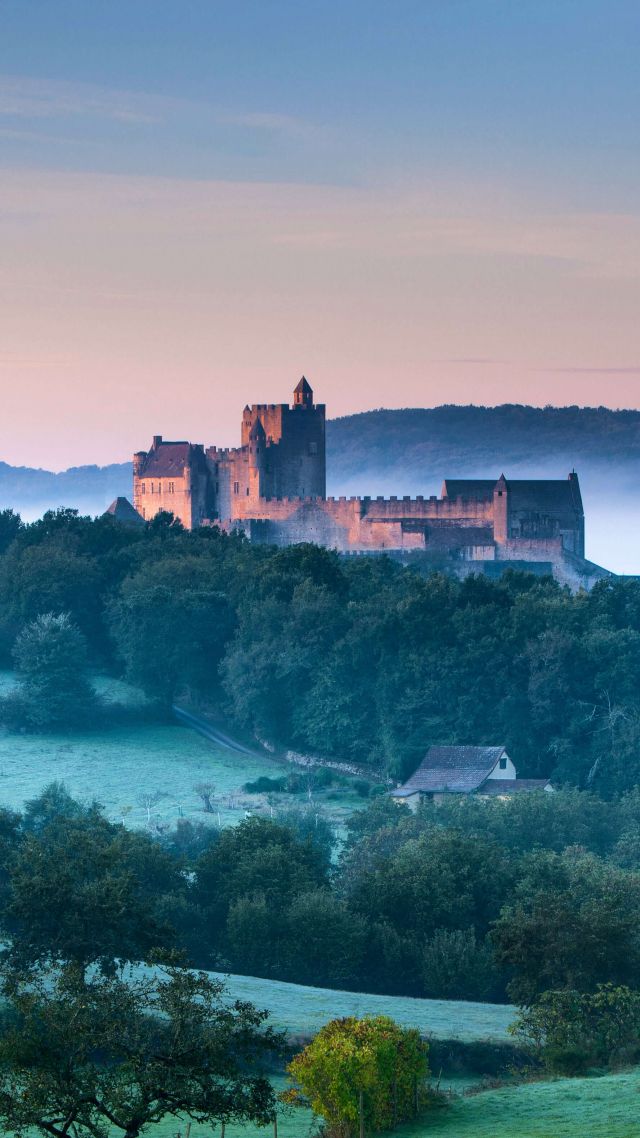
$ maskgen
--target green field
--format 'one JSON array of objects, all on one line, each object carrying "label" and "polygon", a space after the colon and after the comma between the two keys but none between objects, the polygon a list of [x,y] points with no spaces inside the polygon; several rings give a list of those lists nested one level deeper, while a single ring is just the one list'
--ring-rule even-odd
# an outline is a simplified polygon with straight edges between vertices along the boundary
[{"label": "green field", "polygon": [[[134,826],[147,825],[146,797],[153,796],[152,821],[167,824],[182,816],[227,825],[240,822],[248,811],[269,816],[272,811],[265,797],[244,794],[242,785],[261,776],[282,777],[291,767],[265,754],[254,757],[223,749],[189,729],[178,725],[151,724],[93,733],[76,733],[65,736],[11,734],[0,730],[0,805],[20,809],[26,800],[37,795],[45,784],[55,779],[63,781],[71,794],[83,802],[97,798],[103,805],[107,818]],[[310,804],[305,795],[278,795],[273,809],[295,805],[315,808],[339,827],[352,811],[364,803],[351,788],[315,792]],[[95,683],[102,696],[126,703],[136,700],[135,693],[120,681],[101,678]],[[193,785],[206,780],[215,783],[215,814],[205,815]],[[7,690],[15,683],[11,672],[0,673],[0,692]]]},{"label": "green field", "polygon": [[365,994],[310,987],[244,976],[212,974],[224,981],[232,998],[246,1000],[269,1010],[273,1024],[293,1034],[310,1035],[315,1033],[330,1019],[352,1015],[357,1016],[386,1014],[404,1026],[418,1028],[422,1034],[444,1039],[455,1038],[465,1042],[480,1040],[503,1042],[510,1039],[506,1030],[513,1017],[513,1007],[503,1005],[423,999]]},{"label": "green field", "polygon": [[[395,1131],[396,1138],[638,1138],[640,1127],[638,1119],[640,1103],[640,1070],[629,1073],[588,1079],[567,1079],[516,1086],[469,1095],[453,1094],[448,1105],[417,1124],[409,1124]],[[278,1121],[278,1138],[309,1138],[317,1133],[317,1124],[309,1110],[284,1110]],[[225,1138],[270,1138],[272,1131],[253,1127],[227,1126]],[[174,1120],[153,1128],[154,1138],[173,1138],[180,1128]],[[191,1138],[204,1138],[220,1131],[195,1124],[191,1127]],[[278,1078],[275,1083],[279,1090],[287,1082]]]},{"label": "green field", "polygon": [[398,1132],[403,1138],[637,1138],[640,1133],[640,1070],[629,1073],[588,1079],[562,1079],[551,1082],[516,1086],[453,1099],[451,1106],[425,1123],[409,1126]]}]

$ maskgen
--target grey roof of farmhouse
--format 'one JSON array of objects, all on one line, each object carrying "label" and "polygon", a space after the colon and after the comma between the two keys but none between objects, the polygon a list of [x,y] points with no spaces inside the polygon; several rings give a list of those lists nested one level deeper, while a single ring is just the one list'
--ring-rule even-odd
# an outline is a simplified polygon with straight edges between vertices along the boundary
[{"label": "grey roof of farmhouse", "polygon": [[391,793],[395,797],[402,798],[418,792],[433,793],[443,792],[458,793],[470,793],[479,788],[485,781],[498,762],[506,753],[504,746],[432,746],[416,771],[402,786]]}]

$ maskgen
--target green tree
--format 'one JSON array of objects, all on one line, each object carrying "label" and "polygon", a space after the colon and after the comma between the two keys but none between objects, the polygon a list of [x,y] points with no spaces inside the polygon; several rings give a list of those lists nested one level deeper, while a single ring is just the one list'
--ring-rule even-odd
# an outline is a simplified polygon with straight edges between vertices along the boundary
[{"label": "green tree", "polygon": [[232,1122],[265,1124],[275,1115],[276,1105],[270,1082],[263,1073],[265,1062],[281,1047],[280,1038],[264,1024],[267,1015],[246,1003],[231,1004],[225,999],[223,985],[202,975],[171,968],[146,976],[94,976],[88,983],[76,968],[41,977],[10,977],[4,988],[3,1030],[0,1036],[0,1122],[4,1131],[20,1136],[35,1131],[52,1138],[107,1138],[115,1133],[134,1138],[166,1118],[210,1124]]},{"label": "green tree", "polygon": [[127,676],[149,696],[169,707],[179,693],[213,696],[218,688],[218,671],[225,644],[233,629],[233,614],[226,596],[216,588],[209,559],[173,556],[141,570],[123,584],[120,597],[109,607],[109,626],[119,654],[125,665]]},{"label": "green tree", "polygon": [[13,967],[20,969],[72,962],[82,969],[95,962],[104,971],[112,971],[117,960],[147,960],[154,949],[175,947],[178,934],[164,919],[165,898],[184,893],[184,882],[177,862],[148,836],[110,824],[93,808],[78,816],[57,814],[39,828],[25,833],[8,862],[8,886],[4,910],[1,916],[4,935],[10,938],[6,954]]},{"label": "green tree", "polygon": [[343,901],[326,888],[299,894],[293,901],[286,914],[285,965],[287,979],[302,984],[341,988],[356,985],[361,981],[363,960],[367,941],[368,929],[366,921],[351,911]]},{"label": "green tree", "polygon": [[423,958],[424,994],[431,998],[480,1001],[490,1000],[500,988],[500,980],[491,945],[486,942],[478,942],[474,928],[456,930],[438,929],[424,947]]},{"label": "green tree", "polygon": [[545,991],[565,988],[586,991],[593,990],[600,983],[637,986],[640,973],[640,874],[626,871],[576,849],[569,849],[561,855],[544,851],[527,856],[511,903],[505,905],[491,932],[497,961],[513,972],[508,991],[516,1002],[529,1004]]},{"label": "green tree", "polygon": [[5,552],[18,535],[22,527],[22,522],[19,514],[15,513],[12,509],[4,509],[0,510],[0,555],[4,554]]},{"label": "green tree", "polygon": [[[359,1019],[352,1017],[332,1021],[323,1027],[316,1037],[288,1066],[290,1075],[315,1112],[326,1120],[330,1138],[355,1138],[369,1132],[388,1130],[416,1114],[429,1101],[425,1082],[429,1074],[428,1048],[415,1030],[402,1028],[387,1016]],[[295,1101],[298,1093],[295,1089],[290,1098]]]},{"label": "green tree", "polygon": [[593,993],[582,993],[572,989],[543,992],[533,1004],[520,1009],[516,1020],[507,1030],[551,1071],[563,1074],[575,1074],[594,1065],[612,1065],[637,1061],[640,1050],[640,993],[623,986],[603,984]]},{"label": "green tree", "polygon": [[18,699],[14,704],[16,714],[22,714],[25,724],[33,730],[58,730],[86,724],[96,717],[99,707],[99,702],[87,674],[87,654],[85,638],[72,622],[68,614],[47,613],[39,616],[24,628],[16,640],[14,656],[21,683]]}]

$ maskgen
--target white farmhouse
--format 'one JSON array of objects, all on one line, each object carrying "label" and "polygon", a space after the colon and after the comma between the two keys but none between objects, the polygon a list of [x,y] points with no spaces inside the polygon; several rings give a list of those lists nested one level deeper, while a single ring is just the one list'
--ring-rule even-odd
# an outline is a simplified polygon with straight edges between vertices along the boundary
[{"label": "white farmhouse", "polygon": [[522,791],[551,790],[550,782],[545,779],[518,779],[515,767],[504,746],[432,746],[415,772],[404,784],[390,793],[396,801],[406,803],[412,810],[416,810],[422,798],[440,799],[447,794],[476,794],[484,796],[508,796]]}]

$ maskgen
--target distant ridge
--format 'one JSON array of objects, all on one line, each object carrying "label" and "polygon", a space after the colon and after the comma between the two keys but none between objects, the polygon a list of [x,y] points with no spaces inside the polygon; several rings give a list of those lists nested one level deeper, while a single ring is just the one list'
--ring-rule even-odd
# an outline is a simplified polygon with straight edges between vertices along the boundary
[{"label": "distant ridge", "polygon": [[[640,411],[603,408],[557,407],[538,408],[517,404],[506,404],[496,407],[445,405],[433,408],[368,411],[332,420],[327,424],[327,462],[330,494],[351,493],[438,493],[443,477],[497,477],[504,467],[507,477],[551,476],[564,478],[575,465],[583,482],[600,481],[605,468],[616,472],[619,488],[636,493],[640,483]],[[26,467],[14,467],[0,461],[0,508],[12,507],[28,518],[37,516],[46,509],[66,504],[89,514],[102,513],[115,497],[131,497],[132,472],[130,463],[73,467],[60,473]]]},{"label": "distant ridge", "polygon": [[429,409],[377,410],[339,418],[327,425],[327,466],[331,492],[369,493],[392,486],[397,493],[438,492],[443,477],[498,477],[503,467],[507,476],[544,476],[565,477],[575,465],[582,477],[592,471],[601,473],[603,466],[617,467],[635,481],[640,473],[640,411],[603,408],[553,407],[539,408],[511,403],[496,407],[445,405]]}]

